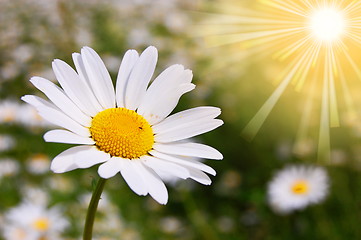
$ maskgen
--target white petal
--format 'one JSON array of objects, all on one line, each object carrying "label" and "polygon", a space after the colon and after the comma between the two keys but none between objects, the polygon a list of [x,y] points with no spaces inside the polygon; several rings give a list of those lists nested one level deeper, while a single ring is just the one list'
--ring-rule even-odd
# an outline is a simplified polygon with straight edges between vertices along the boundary
[{"label": "white petal", "polygon": [[102,164],[98,169],[98,174],[103,178],[107,179],[112,177],[121,171],[120,162],[122,159],[115,157],[113,157],[108,161]]},{"label": "white petal", "polygon": [[94,97],[88,85],[83,82],[73,68],[63,61],[57,59],[53,61],[52,66],[57,79],[67,95],[82,111],[90,116],[94,116],[98,112],[96,107],[97,105],[95,101],[94,102]]},{"label": "white petal", "polygon": [[92,49],[88,47],[83,47],[81,51],[82,60],[83,60],[86,71],[91,85],[96,97],[101,105],[106,109],[115,107],[115,96],[114,87],[108,71],[107,70],[103,62],[97,53]]},{"label": "white petal", "polygon": [[158,133],[168,131],[179,126],[180,125],[191,122],[196,121],[203,119],[207,121],[207,120],[212,119],[220,115],[221,111],[219,108],[213,107],[204,106],[202,107],[198,107],[182,111],[172,115],[168,117],[159,123],[153,126],[153,129],[154,133]]},{"label": "white petal", "polygon": [[31,95],[24,95],[26,96],[22,96],[21,99],[22,100],[27,103],[35,107],[36,109],[41,106],[46,106],[52,108],[57,109],[55,105],[37,96]]},{"label": "white petal", "polygon": [[91,122],[91,118],[83,113],[65,94],[62,89],[57,86],[48,80],[40,77],[33,77],[30,81],[33,85],[41,91],[60,109],[71,118],[84,126],[90,126]]},{"label": "white petal", "polygon": [[212,168],[200,162],[192,160],[193,159],[185,159],[180,157],[170,156],[171,155],[161,153],[155,150],[153,150],[149,152],[149,153],[154,156],[161,159],[176,163],[183,166],[187,166],[195,168],[203,171],[215,176],[216,174],[215,170]]},{"label": "white petal", "polygon": [[118,74],[116,84],[116,97],[117,107],[124,107],[125,105],[124,103],[125,93],[129,78],[131,72],[135,64],[139,58],[139,55],[137,51],[133,50],[128,50],[125,54],[121,63]]},{"label": "white petal", "polygon": [[170,142],[177,141],[193,137],[210,131],[222,125],[224,121],[217,119],[211,119],[207,121],[206,121],[202,119],[201,120],[185,123],[164,133],[162,132],[155,135],[155,141],[158,142],[165,143]]},{"label": "white petal", "polygon": [[150,46],[141,54],[134,67],[129,77],[128,83],[126,88],[125,97],[125,107],[132,110],[136,110],[142,101],[146,93],[146,89],[153,74],[157,61],[158,56],[156,47]]},{"label": "white petal", "polygon": [[145,164],[145,165],[151,168],[155,171],[157,172],[159,170],[166,173],[180,178],[183,179],[190,177],[190,173],[189,172],[185,167],[166,161],[150,156],[144,156],[139,159]]},{"label": "white petal", "polygon": [[73,147],[66,150],[61,153],[54,158],[51,163],[51,170],[56,173],[61,173],[73,170],[78,168],[78,167],[75,163],[74,155],[80,151],[79,146],[75,146],[77,147]]},{"label": "white petal", "polygon": [[169,154],[185,156],[189,156],[202,158],[215,159],[222,159],[223,157],[221,153],[219,151],[212,147],[202,144],[189,142],[187,143],[171,143],[167,144],[159,143],[155,143],[153,146],[154,149],[160,152]]},{"label": "white petal", "polygon": [[171,66],[166,69],[161,73],[158,76],[152,83],[147,90],[147,94],[155,94],[159,92],[163,92],[161,90],[167,89],[170,86],[172,86],[183,83],[190,83],[192,79],[193,78],[187,78],[189,77],[189,73],[192,75],[190,70],[185,70],[183,65],[177,64]]},{"label": "white petal", "polygon": [[75,144],[94,145],[95,143],[90,137],[86,137],[80,136],[76,134],[66,130],[62,130],[58,129],[57,130],[53,130],[49,131],[44,134],[44,140],[47,142],[55,142],[60,143]]},{"label": "white petal", "polygon": [[210,185],[212,181],[211,180],[208,176],[208,175],[197,169],[192,168],[188,167],[188,171],[190,172],[190,178],[202,184],[206,185]]},{"label": "white petal", "polygon": [[121,174],[128,185],[136,194],[141,195],[146,195],[148,194],[148,190],[146,186],[146,184],[143,180],[141,173],[137,166],[136,167],[133,161],[135,160],[124,159],[120,159],[120,165],[121,169],[120,170]]},{"label": "white petal", "polygon": [[81,89],[83,89],[84,99],[89,99],[89,103],[86,103],[91,107],[91,111],[93,112],[92,116],[93,116],[98,112],[102,111],[104,109],[103,108],[100,104],[95,96],[90,84],[89,78],[86,71],[83,60],[82,59],[81,54],[77,53],[73,53],[72,56],[75,67],[83,86]]},{"label": "white petal", "polygon": [[152,125],[157,123],[161,121],[172,112],[177,105],[181,96],[185,93],[190,91],[194,89],[196,85],[189,83],[177,86],[162,93],[160,92],[158,93],[158,97],[154,96],[153,100],[149,100],[152,104],[146,109],[142,115]]},{"label": "white petal", "polygon": [[99,163],[104,162],[110,159],[110,154],[107,153],[99,150],[94,146],[79,146],[79,150],[77,154],[75,154],[75,165],[76,163],[79,168],[87,168]]},{"label": "white petal", "polygon": [[132,160],[139,170],[140,170],[142,178],[146,185],[150,195],[151,195],[153,199],[154,199],[161,204],[166,204],[168,200],[168,193],[166,188],[163,182],[159,176],[150,168],[144,165],[143,164],[139,159],[134,159]]},{"label": "white petal", "polygon": [[177,64],[169,67],[162,72],[152,83],[147,90],[144,98],[139,107],[137,111],[139,114],[143,114],[152,104],[151,102],[157,97],[159,97],[159,95],[164,93],[169,87],[173,87],[178,85],[181,83],[180,78],[180,77],[184,71],[184,67],[181,65]]},{"label": "white petal", "polygon": [[189,69],[185,70],[182,65],[172,65],[160,74],[153,82],[147,90],[145,97],[142,102],[137,111],[140,114],[146,118],[150,124],[154,124],[162,120],[171,113],[178,103],[181,96],[185,93],[190,91],[194,89],[195,85],[191,84],[192,77],[192,73]]},{"label": "white petal", "polygon": [[38,114],[46,120],[54,124],[69,130],[81,136],[87,137],[91,135],[88,128],[82,126],[66,115],[60,111],[49,107],[44,106],[38,107]]},{"label": "white petal", "polygon": [[22,97],[22,100],[34,106],[42,117],[46,120],[54,124],[67,129],[81,136],[87,137],[91,135],[90,134],[89,129],[82,126],[69,117],[59,110],[58,110],[56,106],[48,102],[43,99],[36,96],[28,95]]}]

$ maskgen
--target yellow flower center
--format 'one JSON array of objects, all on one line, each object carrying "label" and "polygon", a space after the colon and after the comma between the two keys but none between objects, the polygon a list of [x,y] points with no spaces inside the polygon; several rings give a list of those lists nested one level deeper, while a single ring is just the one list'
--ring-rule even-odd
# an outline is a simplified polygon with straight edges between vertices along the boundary
[{"label": "yellow flower center", "polygon": [[148,153],[152,149],[154,142],[154,137],[152,129],[148,122],[140,115],[135,112],[135,111],[124,108],[110,108],[98,113],[92,120],[90,131],[91,135],[97,146],[100,150],[108,153],[114,156],[131,159],[138,158]]},{"label": "yellow flower center", "polygon": [[297,181],[293,184],[291,189],[294,194],[300,194],[298,195],[305,194],[308,192],[309,188],[309,187],[307,182],[303,180],[298,180],[300,181]]},{"label": "yellow flower center", "polygon": [[49,227],[49,220],[45,218],[40,218],[35,221],[34,221],[33,225],[36,230],[42,231],[46,231]]}]

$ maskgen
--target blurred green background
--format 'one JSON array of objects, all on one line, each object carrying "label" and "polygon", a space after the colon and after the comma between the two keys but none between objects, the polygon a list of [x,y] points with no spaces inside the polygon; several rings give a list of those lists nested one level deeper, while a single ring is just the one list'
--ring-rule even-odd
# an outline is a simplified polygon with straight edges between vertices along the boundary
[{"label": "blurred green background", "polygon": [[[291,152],[300,119],[301,107],[304,103],[301,93],[290,90],[284,94],[254,140],[249,143],[240,133],[275,88],[270,76],[282,66],[254,57],[228,63],[227,56],[222,53],[222,48],[206,48],[202,39],[191,34],[193,26],[197,24],[198,12],[206,11],[208,0],[105,0],[72,0],[0,0],[0,225],[7,210],[18,205],[25,199],[45,196],[49,206],[63,206],[65,217],[72,223],[63,235],[63,239],[80,239],[93,180],[98,180],[97,167],[60,174],[54,174],[48,169],[50,160],[69,146],[55,143],[45,143],[41,137],[51,126],[40,120],[29,107],[20,101],[20,97],[26,94],[40,94],[28,81],[32,75],[55,80],[51,67],[51,61],[57,57],[72,65],[71,53],[80,51],[81,46],[90,46],[98,52],[115,80],[122,56],[127,49],[132,48],[142,51],[146,46],[153,45],[159,49],[159,61],[157,65],[156,74],[172,64],[179,63],[193,70],[196,89],[182,97],[176,111],[202,105],[220,106],[225,124],[216,130],[201,136],[196,139],[220,150],[224,156],[223,161],[205,161],[217,171],[211,186],[204,186],[188,180],[168,183],[169,203],[163,207],[148,196],[140,197],[132,192],[119,175],[108,181],[105,190],[104,204],[100,207],[94,229],[94,236],[98,239],[165,239],[183,240],[198,239],[214,240],[226,239],[361,239],[360,219],[361,215],[361,151],[359,122],[331,130],[331,160],[324,164],[331,178],[330,194],[324,202],[286,216],[276,215],[267,204],[267,185],[275,172],[287,164],[296,163],[317,164],[317,138],[310,139],[304,154],[296,155]],[[318,125],[314,127],[316,138]]]}]

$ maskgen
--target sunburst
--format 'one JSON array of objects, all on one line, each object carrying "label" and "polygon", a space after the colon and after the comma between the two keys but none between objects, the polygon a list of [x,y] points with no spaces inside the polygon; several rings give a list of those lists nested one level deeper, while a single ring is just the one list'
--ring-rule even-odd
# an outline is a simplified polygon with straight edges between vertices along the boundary
[{"label": "sunburst", "polygon": [[[275,90],[245,128],[243,133],[251,139],[255,136],[281,96],[289,85],[294,84],[296,91],[305,91],[308,97],[304,108],[300,126],[296,139],[295,150],[307,137],[311,110],[314,106],[315,99],[319,99],[321,105],[318,147],[318,154],[320,159],[329,159],[330,147],[330,127],[336,127],[340,125],[337,100],[337,95],[342,95],[346,104],[348,113],[353,116],[356,112],[350,84],[349,73],[353,73],[351,81],[355,79],[361,80],[361,72],[357,65],[361,50],[361,1],[343,0],[261,0],[250,3],[245,1],[224,1],[217,3],[218,12],[209,14],[206,19],[207,24],[203,23],[196,31],[204,36],[208,46],[217,46],[234,45],[233,52],[242,56],[257,55],[264,57],[270,56],[280,62],[286,63],[283,72],[276,78],[278,85]],[[338,90],[336,86],[341,86]]]}]

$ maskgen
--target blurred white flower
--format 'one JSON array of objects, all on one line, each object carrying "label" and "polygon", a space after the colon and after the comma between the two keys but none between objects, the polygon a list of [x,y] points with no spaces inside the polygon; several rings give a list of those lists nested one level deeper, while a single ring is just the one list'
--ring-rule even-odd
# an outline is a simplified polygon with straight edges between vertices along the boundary
[{"label": "blurred white flower", "polygon": [[321,202],[328,195],[329,181],[328,175],[322,167],[292,165],[285,168],[278,172],[271,181],[268,186],[268,200],[271,207],[277,212],[281,214],[286,214],[297,209],[302,209],[309,205]]},{"label": "blurred white flower", "polygon": [[3,80],[11,80],[15,78],[19,72],[19,68],[18,65],[13,62],[9,61],[8,61],[0,67],[0,79]]},{"label": "blurred white flower", "polygon": [[20,167],[18,161],[15,160],[10,158],[3,158],[5,159],[0,159],[0,179],[4,177],[8,177],[16,175],[19,171]]},{"label": "blurred white flower", "polygon": [[16,143],[14,138],[9,135],[1,135],[0,133],[0,152],[3,151],[7,151],[12,149],[13,147],[14,149],[15,143]]},{"label": "blurred white flower", "polygon": [[[108,196],[106,192],[103,192],[100,199],[97,209],[97,211],[105,213],[109,210],[111,213],[115,208],[109,200]],[[86,209],[88,206],[92,196],[92,193],[87,193],[80,195],[79,199],[78,199],[81,206],[82,207]]]},{"label": "blurred white flower", "polygon": [[60,192],[67,193],[72,192],[76,187],[76,186],[72,180],[71,178],[65,177],[61,175],[51,175],[50,179],[48,180],[48,184],[50,188]]},{"label": "blurred white flower", "polygon": [[148,28],[140,26],[131,30],[130,31],[128,35],[128,45],[135,48],[139,46],[145,45],[149,45],[152,41],[153,43],[153,37]]},{"label": "blurred white flower", "polygon": [[22,194],[27,200],[27,201],[36,203],[43,206],[47,205],[49,201],[49,196],[47,192],[43,189],[38,188],[36,187],[25,185],[22,189]]},{"label": "blurred white flower", "polygon": [[32,58],[34,54],[34,50],[31,46],[24,44],[17,46],[12,53],[12,56],[15,62],[16,61],[18,63],[24,63],[28,61]]},{"label": "blurred white flower", "polygon": [[12,123],[16,121],[17,119],[17,115],[20,109],[19,108],[19,104],[16,102],[12,100],[7,100],[0,102],[0,123]]},{"label": "blurred white flower", "polygon": [[32,127],[38,127],[45,128],[54,127],[54,124],[51,123],[43,119],[34,108],[26,104],[22,104],[24,105],[21,105],[21,109],[18,114],[17,118],[17,122],[25,126]]},{"label": "blurred white flower", "polygon": [[24,227],[18,226],[8,226],[4,225],[2,226],[3,230],[3,235],[5,239],[6,240],[40,240],[32,233],[28,233]]},{"label": "blurred white flower", "polygon": [[60,235],[65,229],[69,224],[67,220],[63,217],[61,211],[58,207],[54,207],[47,209],[46,206],[36,203],[24,202],[18,206],[9,210],[9,211],[5,213],[4,219],[4,223],[2,227],[4,236],[6,239],[13,240],[22,239],[27,240],[56,239],[60,239]]},{"label": "blurred white flower", "polygon": [[159,223],[159,227],[161,228],[163,232],[168,233],[174,233],[172,234],[178,233],[183,230],[184,226],[183,227],[182,223],[179,218],[172,216],[169,216],[162,218]]},{"label": "blurred white flower", "polygon": [[[0,102],[0,123],[9,123],[20,124],[25,126],[34,127],[41,127],[43,128],[54,127],[54,125],[43,119],[34,108],[26,104],[19,103],[15,101],[8,99]],[[8,145],[3,143],[0,136],[0,151]]]},{"label": "blurred white flower", "polygon": [[188,27],[190,23],[189,22],[187,16],[183,13],[179,11],[175,11],[171,14],[166,14],[164,21],[164,24],[172,31],[178,33],[176,32],[181,32],[185,30],[187,25]]},{"label": "blurred white flower", "polygon": [[103,60],[109,71],[115,73],[119,70],[119,68],[121,61],[118,57],[110,55],[107,55],[103,57]]},{"label": "blurred white flower", "polygon": [[48,156],[44,154],[34,154],[36,155],[32,155],[28,160],[27,158],[26,164],[27,168],[30,173],[38,175],[39,174],[43,174],[49,171],[50,169],[50,160]]}]

